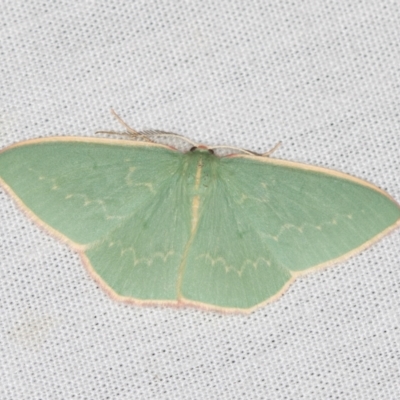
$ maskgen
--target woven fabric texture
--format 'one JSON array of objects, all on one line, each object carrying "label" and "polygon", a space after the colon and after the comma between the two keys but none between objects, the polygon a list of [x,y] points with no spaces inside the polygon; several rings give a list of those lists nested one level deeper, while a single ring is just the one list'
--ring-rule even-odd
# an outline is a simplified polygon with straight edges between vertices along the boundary
[{"label": "woven fabric texture", "polygon": [[[329,2],[311,1],[154,1],[40,1],[2,0],[0,16],[0,148],[24,139],[58,135],[93,136],[98,129],[120,129],[108,111],[113,108],[136,129],[156,129],[180,133],[200,143],[231,145],[262,152],[283,141],[274,157],[336,169],[375,183],[400,202],[399,3],[373,0]],[[246,316],[228,315],[188,308],[141,307],[118,303],[107,296],[85,270],[78,255],[30,221],[2,188],[0,194],[0,399],[208,399],[400,399],[400,229],[393,232],[374,245],[346,262],[297,280],[280,299]]]}]

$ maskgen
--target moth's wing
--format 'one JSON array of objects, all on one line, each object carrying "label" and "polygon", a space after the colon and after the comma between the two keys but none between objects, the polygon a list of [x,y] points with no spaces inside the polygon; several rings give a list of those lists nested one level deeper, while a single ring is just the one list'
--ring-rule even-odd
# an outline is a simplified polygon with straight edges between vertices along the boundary
[{"label": "moth's wing", "polygon": [[189,253],[180,295],[189,302],[209,303],[222,308],[247,309],[272,299],[299,273],[346,257],[376,240],[381,234],[400,222],[400,208],[387,194],[370,184],[344,174],[294,163],[287,163],[271,160],[261,161],[252,157],[222,158],[216,176],[212,181],[208,195],[201,206],[198,229]]},{"label": "moth's wing", "polygon": [[181,153],[160,146],[136,143],[127,141],[78,140],[51,140],[27,142],[8,148],[0,154],[0,175],[2,180],[39,223],[43,221],[54,233],[58,233],[86,256],[86,260],[93,269],[98,278],[118,296],[147,300],[176,300],[177,292],[176,283],[181,256],[190,231],[190,200],[177,172],[181,165]]}]

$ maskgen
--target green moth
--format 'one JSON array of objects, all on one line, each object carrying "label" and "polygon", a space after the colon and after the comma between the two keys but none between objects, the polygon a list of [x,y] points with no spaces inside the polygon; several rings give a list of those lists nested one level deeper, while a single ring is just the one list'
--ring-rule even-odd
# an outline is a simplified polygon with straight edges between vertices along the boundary
[{"label": "green moth", "polygon": [[343,260],[367,247],[400,224],[400,207],[386,192],[367,182],[337,171],[251,154],[236,154],[220,157],[212,152],[213,147],[197,146],[185,153],[164,145],[148,141],[61,137],[20,142],[0,152],[0,182],[30,217],[53,234],[67,243],[80,254],[85,265],[100,285],[116,299],[142,304],[194,305],[216,310],[247,312],[277,298],[295,278],[315,269]]}]

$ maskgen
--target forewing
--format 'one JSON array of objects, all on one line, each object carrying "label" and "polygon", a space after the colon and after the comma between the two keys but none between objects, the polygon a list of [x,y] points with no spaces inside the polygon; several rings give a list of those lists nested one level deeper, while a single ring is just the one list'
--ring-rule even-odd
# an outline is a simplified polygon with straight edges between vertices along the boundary
[{"label": "forewing", "polygon": [[386,230],[399,223],[400,211],[398,206],[388,195],[369,184],[343,174],[316,168],[308,168],[299,164],[265,162],[249,157],[223,158],[207,195],[201,207],[198,230],[189,254],[181,291],[183,297],[189,301],[209,303],[222,308],[250,308],[279,294],[294,274],[340,259],[373,241]]},{"label": "forewing", "polygon": [[53,140],[47,141],[28,142],[10,148],[0,154],[0,177],[33,215],[72,243],[85,250],[86,256],[97,277],[117,295],[146,300],[176,300],[176,284],[179,264],[190,230],[190,200],[180,178],[181,154],[162,146],[121,144],[111,141],[80,141]]}]

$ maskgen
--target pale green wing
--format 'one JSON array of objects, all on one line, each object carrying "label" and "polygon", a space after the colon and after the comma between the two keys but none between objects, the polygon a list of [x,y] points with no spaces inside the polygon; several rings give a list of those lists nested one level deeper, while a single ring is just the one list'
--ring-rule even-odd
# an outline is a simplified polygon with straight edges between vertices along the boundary
[{"label": "pale green wing", "polygon": [[199,220],[196,236],[189,251],[181,288],[181,295],[187,302],[211,304],[219,308],[248,309],[274,298],[294,277],[302,272],[342,259],[363,248],[400,222],[400,208],[387,194],[370,184],[349,176],[324,169],[298,164],[252,157],[221,158],[213,167],[207,182],[208,192],[203,196],[199,212]]},{"label": "pale green wing", "polygon": [[319,168],[256,157],[218,158],[203,148],[183,155],[164,146],[123,141],[57,138],[20,143],[0,153],[0,174],[5,185],[35,219],[68,242],[81,253],[91,272],[113,295],[126,300],[203,304],[218,309],[247,310],[274,298],[300,273],[342,259],[365,247],[400,222],[400,208],[387,194],[370,184],[343,174]]},{"label": "pale green wing", "polygon": [[55,233],[59,232],[64,239],[86,256],[86,261],[94,275],[106,284],[115,295],[148,301],[155,300],[176,300],[178,272],[182,254],[190,232],[190,216],[191,200],[186,187],[182,185],[182,154],[162,146],[136,143],[130,141],[55,139],[25,142],[7,149],[0,154],[0,176],[7,186],[29,211]]}]

